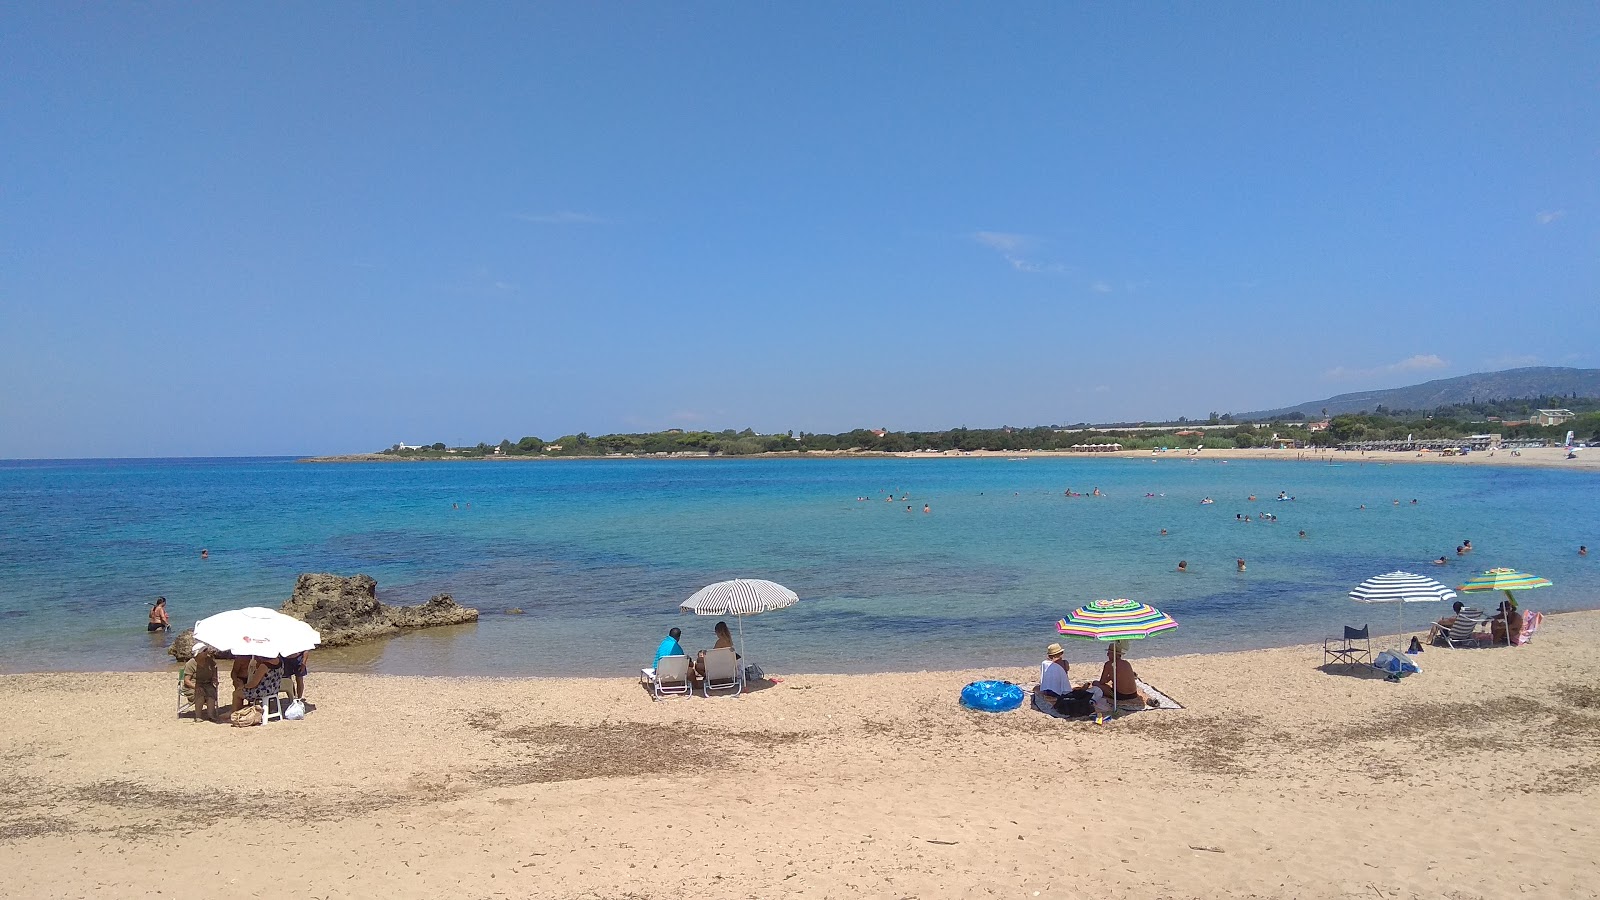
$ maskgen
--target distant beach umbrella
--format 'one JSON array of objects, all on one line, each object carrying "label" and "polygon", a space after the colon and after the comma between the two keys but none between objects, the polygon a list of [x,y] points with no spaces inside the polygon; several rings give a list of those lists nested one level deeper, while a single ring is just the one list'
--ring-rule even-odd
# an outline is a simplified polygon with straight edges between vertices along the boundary
[{"label": "distant beach umbrella", "polygon": [[1455,591],[1431,578],[1401,571],[1395,571],[1367,579],[1348,593],[1352,600],[1364,603],[1395,603],[1397,607],[1400,638],[1402,645],[1405,637],[1403,609],[1406,603],[1451,601],[1457,597]]},{"label": "distant beach umbrella", "polygon": [[[1508,568],[1491,568],[1460,586],[1462,592],[1503,591],[1512,605],[1516,602],[1513,592],[1551,586],[1552,582],[1547,579]],[[1505,615],[1507,642],[1510,643],[1510,628],[1509,615]]]},{"label": "distant beach umbrella", "polygon": [[746,663],[747,669],[751,667],[742,629],[742,619],[747,616],[789,607],[799,602],[799,596],[793,591],[772,581],[759,579],[734,579],[708,585],[680,604],[680,612],[689,612],[703,616],[733,616],[738,620],[740,653]]},{"label": "distant beach umbrella", "polygon": [[[1178,624],[1170,615],[1150,605],[1127,599],[1098,599],[1075,609],[1057,623],[1057,631],[1063,636],[1107,642],[1117,642],[1143,639],[1152,635],[1177,628]],[[1112,716],[1118,712],[1116,675],[1117,667],[1113,665]]]},{"label": "distant beach umbrella", "polygon": [[305,622],[270,609],[261,607],[249,607],[220,613],[198,621],[194,629],[194,640],[232,654],[265,657],[282,657],[312,649],[320,643],[320,634]]}]

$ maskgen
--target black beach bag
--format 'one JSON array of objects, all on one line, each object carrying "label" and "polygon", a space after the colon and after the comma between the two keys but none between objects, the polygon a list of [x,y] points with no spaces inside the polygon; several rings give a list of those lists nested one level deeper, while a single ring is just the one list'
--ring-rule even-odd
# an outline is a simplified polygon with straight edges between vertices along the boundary
[{"label": "black beach bag", "polygon": [[1076,689],[1058,698],[1054,706],[1055,711],[1062,715],[1072,717],[1088,716],[1094,714],[1095,710],[1093,696],[1090,692],[1080,689]]}]

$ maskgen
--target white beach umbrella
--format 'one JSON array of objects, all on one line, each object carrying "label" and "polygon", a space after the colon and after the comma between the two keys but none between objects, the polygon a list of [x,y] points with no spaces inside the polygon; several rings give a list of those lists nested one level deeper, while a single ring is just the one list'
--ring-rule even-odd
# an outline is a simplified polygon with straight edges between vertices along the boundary
[{"label": "white beach umbrella", "polygon": [[742,617],[792,606],[800,600],[794,591],[772,581],[757,579],[734,579],[708,585],[680,604],[680,611],[705,616],[732,616],[739,620],[740,655],[748,661],[742,629]]},{"label": "white beach umbrella", "polygon": [[312,649],[320,643],[320,633],[303,621],[267,608],[249,607],[220,613],[198,621],[194,629],[194,640],[233,654],[266,657],[282,657]]},{"label": "white beach umbrella", "polygon": [[1457,596],[1455,591],[1431,578],[1401,571],[1395,571],[1368,579],[1349,592],[1350,599],[1364,603],[1396,603],[1399,614],[1400,640],[1404,644],[1403,610],[1406,603],[1451,601]]}]

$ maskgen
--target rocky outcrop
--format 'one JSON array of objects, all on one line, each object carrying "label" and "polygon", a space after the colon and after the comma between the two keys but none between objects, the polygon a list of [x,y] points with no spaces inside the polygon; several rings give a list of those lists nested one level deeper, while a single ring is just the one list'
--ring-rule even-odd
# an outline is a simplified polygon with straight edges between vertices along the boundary
[{"label": "rocky outcrop", "polygon": [[302,574],[297,581],[293,594],[280,608],[280,612],[303,620],[319,631],[322,647],[337,647],[394,634],[402,629],[473,622],[479,618],[478,610],[461,606],[448,594],[436,595],[424,604],[413,606],[393,606],[381,603],[376,597],[376,581],[367,575],[345,577],[329,574]]},{"label": "rocky outcrop", "polygon": [[[305,621],[319,631],[322,647],[338,647],[395,634],[402,629],[473,622],[479,618],[478,610],[458,605],[449,594],[436,595],[424,604],[413,606],[390,606],[376,599],[376,581],[367,575],[345,577],[329,574],[302,574],[297,581],[293,594],[278,611]],[[167,651],[178,662],[186,662],[193,654],[193,629],[179,633]]]},{"label": "rocky outcrop", "polygon": [[167,651],[175,660],[181,663],[187,662],[194,654],[193,629],[186,629],[178,634]]}]

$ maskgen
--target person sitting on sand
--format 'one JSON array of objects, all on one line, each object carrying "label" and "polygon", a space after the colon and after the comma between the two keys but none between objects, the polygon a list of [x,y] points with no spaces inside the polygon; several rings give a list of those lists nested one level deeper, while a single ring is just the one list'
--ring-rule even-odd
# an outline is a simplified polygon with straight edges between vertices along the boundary
[{"label": "person sitting on sand", "polygon": [[1064,648],[1058,643],[1052,643],[1045,648],[1048,664],[1043,669],[1038,692],[1045,701],[1045,705],[1053,707],[1056,701],[1070,693],[1073,689],[1069,676],[1069,665],[1064,656]]},{"label": "person sitting on sand", "polygon": [[1490,622],[1492,643],[1516,644],[1519,640],[1523,624],[1522,616],[1514,599],[1509,598],[1500,604]]},{"label": "person sitting on sand", "polygon": [[218,708],[218,672],[213,649],[206,644],[197,642],[194,647],[194,654],[184,666],[182,672],[182,689],[184,696],[193,703],[195,719],[205,718],[214,722]]},{"label": "person sitting on sand", "polygon": [[147,632],[153,632],[160,631],[165,632],[170,631],[170,622],[166,608],[166,597],[157,597],[149,612],[148,619]]},{"label": "person sitting on sand", "polygon": [[1113,641],[1107,647],[1107,660],[1103,667],[1100,679],[1095,683],[1109,696],[1115,695],[1117,706],[1126,709],[1144,709],[1148,700],[1137,687],[1137,674],[1123,657],[1122,641]]},{"label": "person sitting on sand", "polygon": [[268,658],[251,656],[247,659],[248,673],[241,689],[236,691],[233,707],[235,713],[244,707],[245,702],[259,703],[268,697],[276,696],[280,693],[283,671],[282,660],[276,656]]}]

